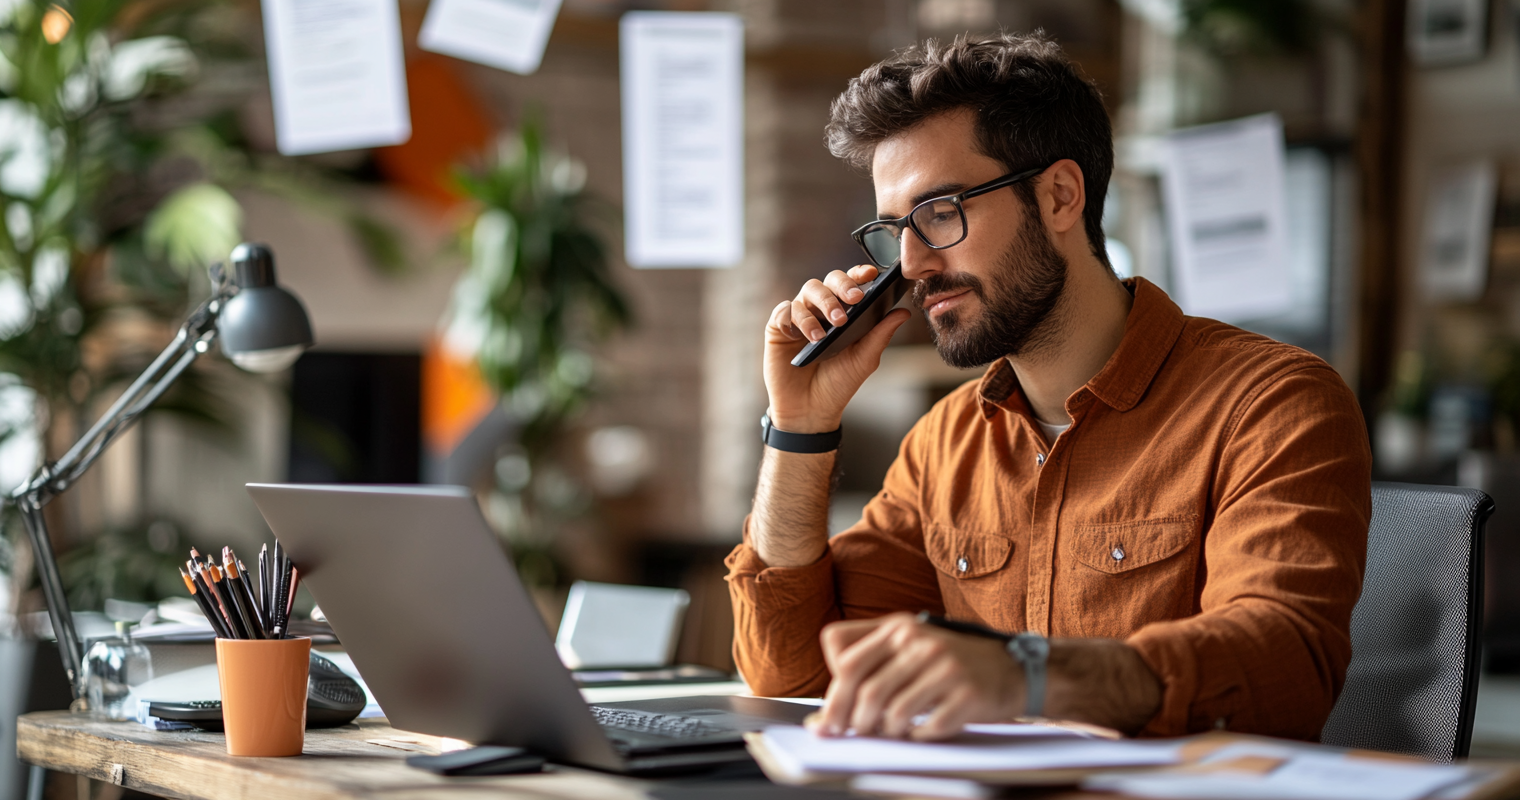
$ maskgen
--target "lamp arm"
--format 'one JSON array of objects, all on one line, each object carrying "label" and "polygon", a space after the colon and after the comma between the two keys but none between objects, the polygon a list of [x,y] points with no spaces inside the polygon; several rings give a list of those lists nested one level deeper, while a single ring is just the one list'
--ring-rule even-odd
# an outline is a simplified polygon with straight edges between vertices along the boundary
[{"label": "lamp arm", "polygon": [[134,424],[140,417],[218,337],[216,322],[226,301],[235,292],[230,282],[219,281],[214,294],[191,314],[170,343],[92,426],[58,461],[42,465],[30,480],[18,487],[8,499],[20,512],[32,546],[38,572],[66,676],[76,699],[84,697],[82,644],[75,629],[42,509],[49,501],[65,491],[90,468],[111,443]]}]

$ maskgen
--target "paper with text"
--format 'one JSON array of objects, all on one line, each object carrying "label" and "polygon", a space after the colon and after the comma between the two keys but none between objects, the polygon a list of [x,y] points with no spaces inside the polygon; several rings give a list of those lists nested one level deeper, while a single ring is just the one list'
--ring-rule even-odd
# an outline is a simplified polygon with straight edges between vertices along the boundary
[{"label": "paper with text", "polygon": [[1287,313],[1292,303],[1284,177],[1284,144],[1281,120],[1273,113],[1179,131],[1168,137],[1164,153],[1162,184],[1172,252],[1174,292],[1185,313],[1232,322]]},{"label": "paper with text", "polygon": [[418,44],[423,49],[522,74],[531,74],[539,68],[548,39],[560,7],[560,0],[432,0],[418,38]]},{"label": "paper with text", "polygon": [[636,267],[721,267],[735,265],[743,256],[743,23],[737,15],[722,13],[631,12],[621,18],[620,44],[625,196],[625,246],[627,262]]},{"label": "paper with text", "polygon": [[285,156],[404,143],[411,134],[397,0],[262,0],[278,149]]}]

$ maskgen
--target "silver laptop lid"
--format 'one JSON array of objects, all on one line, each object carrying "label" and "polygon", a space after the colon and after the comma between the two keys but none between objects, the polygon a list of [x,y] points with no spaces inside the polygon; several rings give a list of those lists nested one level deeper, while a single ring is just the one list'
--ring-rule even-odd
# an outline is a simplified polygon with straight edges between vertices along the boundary
[{"label": "silver laptop lid", "polygon": [[399,487],[249,483],[247,490],[294,563],[393,727],[476,742],[526,747],[553,759],[615,769],[622,763],[586,706],[569,672],[562,665],[540,616],[471,494],[463,487]]}]

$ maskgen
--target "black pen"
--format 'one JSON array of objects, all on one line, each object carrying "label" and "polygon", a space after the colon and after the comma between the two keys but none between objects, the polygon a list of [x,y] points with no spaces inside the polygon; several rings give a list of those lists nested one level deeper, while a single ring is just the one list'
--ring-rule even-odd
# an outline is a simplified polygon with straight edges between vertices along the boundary
[{"label": "black pen", "polygon": [[266,542],[261,547],[258,559],[259,585],[259,602],[264,624],[267,630],[273,630],[272,600],[271,583],[270,579],[271,573],[269,561],[268,546]]},{"label": "black pen", "polygon": [[1012,634],[1007,634],[977,623],[952,620],[931,613],[927,611],[922,611],[916,616],[919,622],[931,625],[949,631],[1007,642],[1013,639]]}]

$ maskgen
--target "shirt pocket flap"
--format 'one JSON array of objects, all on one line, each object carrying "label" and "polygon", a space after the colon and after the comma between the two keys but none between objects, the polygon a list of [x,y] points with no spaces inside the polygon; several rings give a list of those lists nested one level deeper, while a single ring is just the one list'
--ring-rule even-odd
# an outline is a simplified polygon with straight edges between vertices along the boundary
[{"label": "shirt pocket flap", "polygon": [[1079,525],[1073,549],[1076,559],[1089,567],[1105,573],[1119,574],[1168,559],[1186,549],[1197,537],[1198,518],[1196,515],[1114,523]]},{"label": "shirt pocket flap", "polygon": [[970,531],[932,523],[928,527],[930,535],[926,539],[926,550],[930,560],[940,572],[956,578],[965,579],[981,577],[1000,570],[1007,562],[1013,549],[1013,542],[1005,537],[974,531]]}]

